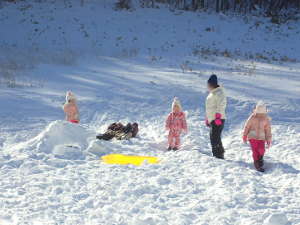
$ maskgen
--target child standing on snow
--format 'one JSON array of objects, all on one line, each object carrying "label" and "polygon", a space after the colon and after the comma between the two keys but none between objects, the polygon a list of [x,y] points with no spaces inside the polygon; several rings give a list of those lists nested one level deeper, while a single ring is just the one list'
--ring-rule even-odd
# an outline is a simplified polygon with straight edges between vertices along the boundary
[{"label": "child standing on snow", "polygon": [[72,92],[68,91],[66,94],[66,102],[63,107],[63,111],[64,110],[66,116],[66,120],[72,123],[79,123],[80,119],[79,118],[79,114],[76,97],[75,96]]},{"label": "child standing on snow", "polygon": [[272,139],[271,126],[270,119],[267,114],[267,109],[265,103],[259,102],[256,106],[253,114],[249,118],[246,123],[243,134],[243,140],[245,144],[249,140],[252,149],[254,164],[255,168],[260,172],[264,172],[263,165],[263,159],[265,151],[265,144],[267,143],[268,148],[270,148]]},{"label": "child standing on snow", "polygon": [[182,112],[182,108],[179,99],[175,97],[172,104],[172,111],[167,118],[166,123],[166,129],[169,130],[168,140],[168,144],[169,144],[168,150],[178,150],[180,146],[180,136],[183,130],[186,134],[187,132],[187,125],[184,112]]},{"label": "child standing on snow", "polygon": [[223,132],[226,116],[227,98],[223,87],[219,86],[218,81],[218,77],[214,74],[210,76],[207,82],[207,87],[209,91],[209,95],[207,96],[206,103],[206,124],[210,129],[210,138],[213,156],[220,159],[224,159],[225,150],[223,146],[222,139],[222,130]]}]

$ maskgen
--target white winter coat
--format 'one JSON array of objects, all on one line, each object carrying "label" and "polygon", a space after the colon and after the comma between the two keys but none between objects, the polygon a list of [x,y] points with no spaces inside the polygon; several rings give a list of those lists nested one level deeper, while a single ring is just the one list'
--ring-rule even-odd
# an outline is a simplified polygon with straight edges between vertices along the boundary
[{"label": "white winter coat", "polygon": [[207,97],[206,102],[206,116],[209,123],[216,119],[215,118],[216,113],[220,113],[222,115],[221,119],[226,119],[226,112],[227,101],[226,96],[222,87],[218,87],[214,89],[213,89]]}]

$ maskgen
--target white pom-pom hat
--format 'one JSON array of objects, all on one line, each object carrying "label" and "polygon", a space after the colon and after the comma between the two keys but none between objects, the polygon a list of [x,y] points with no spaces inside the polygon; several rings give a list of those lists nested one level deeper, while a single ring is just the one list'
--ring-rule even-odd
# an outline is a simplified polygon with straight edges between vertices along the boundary
[{"label": "white pom-pom hat", "polygon": [[69,90],[66,94],[66,101],[68,102],[73,100],[74,102],[76,100],[76,96],[70,91]]},{"label": "white pom-pom hat", "polygon": [[177,97],[174,97],[172,105],[172,112],[174,107],[174,106],[178,106],[180,110],[181,111],[182,111],[182,107],[180,101]]},{"label": "white pom-pom hat", "polygon": [[264,102],[260,101],[259,101],[256,106],[255,111],[255,113],[260,114],[267,114],[267,108]]}]

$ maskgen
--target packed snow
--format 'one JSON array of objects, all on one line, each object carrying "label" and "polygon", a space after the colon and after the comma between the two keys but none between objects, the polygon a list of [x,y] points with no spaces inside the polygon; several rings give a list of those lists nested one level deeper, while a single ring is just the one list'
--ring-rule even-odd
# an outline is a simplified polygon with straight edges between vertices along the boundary
[{"label": "packed snow", "polygon": [[[163,225],[167,224],[182,225],[189,224],[204,225],[300,225],[300,219],[300,52],[300,23],[294,22],[279,26],[272,24],[265,18],[211,14],[207,12],[196,12],[170,11],[162,7],[158,9],[139,8],[132,11],[114,11],[112,1],[89,0],[82,8],[78,1],[58,1],[53,4],[24,1],[17,4],[5,4],[0,10],[0,71],[1,75],[0,110],[0,224],[73,224]],[[207,95],[206,84],[208,77],[213,73],[217,73],[228,96],[228,117],[223,138],[226,160],[215,159],[211,155],[208,129],[203,122],[205,117],[204,104]],[[266,153],[266,173],[254,171],[250,147],[242,143],[242,126],[259,99],[267,103],[272,119],[273,145]],[[174,95],[180,99],[187,116],[189,131],[183,138],[181,151],[166,153],[167,135],[164,126]],[[125,141],[112,140],[108,142],[96,140],[96,135],[105,131],[109,123],[116,122],[138,122],[140,126],[138,137]],[[154,156],[161,158],[160,164],[136,166],[110,165],[101,162],[100,157],[112,153]],[[65,93],[71,89],[78,97],[81,120],[79,125],[65,122],[62,108]]]}]

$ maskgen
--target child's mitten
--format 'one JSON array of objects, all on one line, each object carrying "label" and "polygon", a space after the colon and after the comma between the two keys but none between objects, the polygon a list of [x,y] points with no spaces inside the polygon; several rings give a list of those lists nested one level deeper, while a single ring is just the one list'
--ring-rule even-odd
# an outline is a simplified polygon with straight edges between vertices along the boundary
[{"label": "child's mitten", "polygon": [[216,113],[215,116],[215,123],[217,126],[221,126],[222,124],[222,119],[221,121],[222,115],[220,113]]}]

